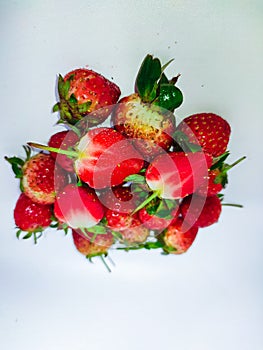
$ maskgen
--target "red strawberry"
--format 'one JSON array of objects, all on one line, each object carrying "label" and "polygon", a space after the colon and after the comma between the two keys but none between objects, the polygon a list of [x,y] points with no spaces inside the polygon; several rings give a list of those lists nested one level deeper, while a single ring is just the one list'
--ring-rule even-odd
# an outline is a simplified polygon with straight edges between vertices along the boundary
[{"label": "red strawberry", "polygon": [[110,188],[105,191],[101,194],[99,198],[101,202],[105,207],[106,208],[115,211],[123,213],[131,213],[136,207],[138,203],[138,199],[137,196],[132,194],[130,186],[122,187],[124,186],[115,186],[117,187]]},{"label": "red strawberry", "polygon": [[65,224],[74,229],[82,229],[89,228],[93,226],[97,225],[104,215],[104,209],[97,196],[94,190],[88,187],[77,186],[72,184],[68,184],[60,193],[57,194],[56,200],[54,206],[54,213],[56,217],[60,222]]},{"label": "red strawberry", "polygon": [[132,218],[132,221],[131,221],[129,226],[124,228],[124,229],[119,231],[122,237],[122,239],[120,239],[120,242],[125,244],[128,245],[132,245],[142,243],[146,241],[150,233],[149,229],[140,222],[140,221],[135,214]]},{"label": "red strawberry", "polygon": [[138,212],[139,218],[143,225],[152,230],[162,231],[174,220],[178,217],[179,211],[179,207],[176,201],[160,200],[157,197],[153,200]]},{"label": "red strawberry", "polygon": [[215,169],[213,170],[209,170],[208,175],[208,182],[203,184],[197,189],[196,193],[201,196],[212,196],[218,194],[223,188],[223,186],[221,182],[217,183],[216,180],[220,174],[220,170],[219,169]]},{"label": "red strawberry", "polygon": [[33,233],[34,232],[40,232],[51,224],[52,218],[52,205],[44,205],[33,202],[32,200],[23,193],[21,193],[16,204],[14,211],[14,217],[16,226],[21,230]]},{"label": "red strawberry", "polygon": [[171,199],[176,199],[183,198],[192,193],[206,180],[209,166],[210,168],[212,161],[211,156],[200,152],[192,153],[173,152],[165,154],[156,157],[146,170],[146,181],[151,190],[155,191],[160,198]]},{"label": "red strawberry", "polygon": [[208,181],[207,183],[203,183],[200,188],[197,189],[196,193],[201,196],[212,196],[217,194],[225,187],[228,182],[228,176],[227,174],[229,170],[246,158],[247,157],[242,157],[236,161],[232,164],[231,165],[224,163],[225,160],[229,154],[228,152],[221,157],[219,157],[219,159],[211,168],[208,173]]},{"label": "red strawberry", "polygon": [[216,195],[207,197],[206,199],[200,196],[191,196],[184,198],[180,206],[180,210],[185,220],[190,226],[201,227],[206,227],[211,225],[217,222],[221,214],[222,206],[220,199]]},{"label": "red strawberry", "polygon": [[82,181],[87,183],[92,187],[98,189],[115,186],[121,184],[127,176],[137,173],[141,170],[144,165],[144,162],[140,154],[138,153],[127,139],[115,130],[111,128],[98,128],[91,130],[83,137],[81,139],[78,145],[77,150],[81,156],[75,161],[75,168],[78,175]]},{"label": "red strawberry", "polygon": [[[76,133],[70,130],[71,131],[64,131],[58,132],[50,137],[48,144],[51,147],[60,148],[66,150],[70,147],[74,147],[78,141],[80,139],[79,138]],[[74,165],[73,160],[65,155],[56,153],[54,152],[50,152],[51,156],[55,159],[62,168],[70,172],[74,172]]]},{"label": "red strawberry", "polygon": [[56,191],[65,186],[67,182],[67,178],[65,172],[60,168],[55,166],[55,162],[53,158],[50,154],[38,153],[25,162],[22,169],[23,172],[22,177],[22,184],[24,193],[35,202],[41,204],[50,204],[54,203],[55,199]]},{"label": "red strawberry", "polygon": [[112,107],[118,100],[120,95],[120,90],[118,86],[101,75],[89,69],[77,69],[68,73],[65,77],[59,76],[58,83],[58,89],[60,100],[53,108],[54,111],[60,111],[60,121],[69,123],[70,124],[74,124],[84,117],[87,118],[89,126],[94,126],[103,122],[109,115],[111,113]]},{"label": "red strawberry", "polygon": [[109,209],[105,211],[105,213],[106,225],[110,228],[116,231],[123,230],[126,228],[130,227],[134,219],[130,214],[112,210]]},{"label": "red strawberry", "polygon": [[112,121],[115,128],[121,133],[127,137],[133,139],[134,146],[144,155],[145,160],[149,160],[158,154],[162,153],[164,150],[168,150],[172,144],[173,140],[171,136],[175,129],[175,121],[172,113],[164,113],[159,107],[142,101],[141,97],[137,94],[132,94],[132,95],[122,98],[117,105],[113,112]]},{"label": "red strawberry", "polygon": [[[112,235],[109,230],[107,233],[103,234],[98,234],[94,240],[94,241],[85,236],[81,232],[74,230],[72,230],[72,235],[74,244],[78,251],[84,255],[89,258],[91,258],[98,255],[107,255],[108,249],[113,245],[114,241],[113,235]],[[93,236],[92,232],[91,234],[90,233],[91,237]],[[89,233],[87,229],[87,231],[87,236]]]},{"label": "red strawberry", "polygon": [[139,153],[134,148],[130,142],[125,137],[115,130],[111,128],[101,128],[90,129],[80,140],[75,151],[57,149],[33,143],[27,143],[31,146],[68,155],[69,156],[75,158],[74,165],[76,173],[80,179],[91,187],[98,189],[115,186],[121,184],[127,176],[138,173],[144,167],[144,161]]},{"label": "red strawberry", "polygon": [[168,253],[179,254],[185,253],[190,247],[193,243],[195,239],[198,232],[198,228],[197,227],[193,227],[187,230],[188,231],[183,230],[183,219],[179,217],[178,219],[168,226],[168,228],[166,229],[162,239],[164,240],[165,246],[163,247],[164,251]]},{"label": "red strawberry", "polygon": [[230,136],[231,130],[230,126],[226,120],[219,116],[213,113],[198,113],[190,116],[186,118],[178,125],[177,130],[182,132],[188,136],[190,143],[200,145],[204,152],[210,153],[213,157],[217,157],[221,155],[226,151]]},{"label": "red strawberry", "polygon": [[166,66],[162,67],[159,59],[155,58],[148,54],[142,64],[136,79],[135,90],[136,92],[121,99],[114,109],[112,115],[112,123],[116,129],[127,137],[133,139],[134,144],[148,161],[158,154],[162,153],[163,149],[168,150],[173,143],[172,135],[175,129],[175,118],[171,111],[180,106],[182,102],[182,92],[174,85],[177,79],[173,79],[169,81],[163,72]]}]

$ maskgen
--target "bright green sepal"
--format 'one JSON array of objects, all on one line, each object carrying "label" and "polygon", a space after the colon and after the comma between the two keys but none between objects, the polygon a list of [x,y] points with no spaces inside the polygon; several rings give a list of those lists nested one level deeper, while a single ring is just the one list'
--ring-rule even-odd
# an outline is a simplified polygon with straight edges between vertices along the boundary
[{"label": "bright green sepal", "polygon": [[158,86],[158,82],[161,76],[162,72],[161,61],[157,58],[155,58],[151,55],[147,55],[142,63],[137,76],[135,84],[138,92],[140,96],[144,102],[150,102],[154,100],[156,96]]},{"label": "bright green sepal", "polygon": [[66,81],[64,81],[64,78],[60,75],[59,74],[58,81],[58,92],[61,99],[68,99],[68,94],[70,87],[70,79],[69,79]]},{"label": "bright green sepal", "polygon": [[133,174],[128,176],[123,180],[126,182],[131,182],[139,184],[145,184],[146,182],[145,176],[137,174]]}]

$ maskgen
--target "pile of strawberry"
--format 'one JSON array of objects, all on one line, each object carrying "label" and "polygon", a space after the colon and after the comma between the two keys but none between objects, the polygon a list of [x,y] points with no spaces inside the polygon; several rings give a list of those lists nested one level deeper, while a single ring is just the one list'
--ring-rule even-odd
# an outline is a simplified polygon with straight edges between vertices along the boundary
[{"label": "pile of strawberry", "polygon": [[165,254],[180,254],[186,252],[194,241],[200,228],[209,226],[217,222],[221,213],[223,196],[221,192],[227,183],[227,171],[245,158],[243,157],[230,166],[225,162],[230,153],[227,149],[231,130],[227,121],[213,113],[200,113],[188,116],[176,126],[174,111],[184,102],[181,90],[176,86],[179,75],[169,80],[164,72],[169,62],[163,66],[158,58],[147,55],[142,63],[135,82],[135,92],[128,96],[120,99],[121,92],[118,86],[101,75],[89,69],[75,69],[63,77],[59,75],[57,85],[59,100],[52,109],[60,114],[58,123],[65,125],[65,130],[57,132],[50,137],[46,146],[31,142],[24,146],[26,154],[25,159],[14,157],[6,157],[20,183],[21,192],[14,210],[14,220],[18,229],[17,238],[23,233],[23,238],[33,237],[36,242],[46,228],[71,230],[74,243],[77,249],[89,259],[99,255],[103,260],[111,248],[128,250],[141,249],[160,249]]}]

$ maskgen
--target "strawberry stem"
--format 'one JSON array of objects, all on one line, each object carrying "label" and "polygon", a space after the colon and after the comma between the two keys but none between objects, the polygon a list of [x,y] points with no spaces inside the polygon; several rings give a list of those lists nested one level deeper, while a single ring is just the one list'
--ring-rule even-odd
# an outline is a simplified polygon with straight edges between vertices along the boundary
[{"label": "strawberry stem", "polygon": [[222,203],[222,206],[228,206],[240,208],[243,208],[243,205],[238,204],[226,203]]},{"label": "strawberry stem", "polygon": [[32,142],[28,142],[27,144],[31,147],[44,150],[61,154],[66,155],[71,158],[77,158],[79,154],[78,152],[69,150],[65,150],[58,148],[51,147],[44,145]]},{"label": "strawberry stem", "polygon": [[131,214],[131,216],[133,215],[141,209],[143,208],[155,198],[159,196],[160,195],[160,191],[155,191],[141,203]]},{"label": "strawberry stem", "polygon": [[105,260],[103,256],[104,255],[100,255],[100,258],[104,265],[108,271],[109,272],[111,272],[111,270]]},{"label": "strawberry stem", "polygon": [[236,165],[238,164],[245,159],[246,159],[246,156],[244,156],[240,158],[236,161],[230,165],[227,165],[225,169],[227,171],[232,168]]}]

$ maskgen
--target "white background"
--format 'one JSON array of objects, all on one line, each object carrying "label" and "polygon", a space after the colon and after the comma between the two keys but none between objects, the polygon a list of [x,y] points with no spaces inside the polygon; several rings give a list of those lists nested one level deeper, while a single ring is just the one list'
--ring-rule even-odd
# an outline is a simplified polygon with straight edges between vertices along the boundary
[{"label": "white background", "polygon": [[[263,337],[260,331],[263,319],[262,250],[262,200],[263,196],[262,177],[262,112],[263,4],[261,0],[159,1],[75,1],[0,0],[1,26],[0,85],[1,107],[1,165],[0,300],[0,343],[3,350],[47,350],[121,349],[240,350],[263,349]],[[60,232],[48,231],[36,246],[30,241],[18,241],[15,237],[13,209],[20,190],[9,166],[3,159],[4,155],[23,155],[21,145],[29,141],[46,142],[55,129],[56,115],[52,115],[51,108],[55,101],[55,81],[58,73],[64,74],[74,68],[88,66],[116,82],[121,88],[123,96],[132,92],[136,73],[142,60],[148,52],[160,57],[163,63],[175,57],[168,70],[170,75],[181,73],[180,84],[186,100],[177,113],[180,118],[200,111],[212,111],[225,117],[233,127],[229,148],[231,152],[230,162],[246,154],[247,160],[231,171],[225,201],[244,204],[244,209],[225,207],[218,224],[201,230],[193,246],[185,255],[164,257],[158,252],[111,252],[116,265],[111,274],[106,272],[99,260],[91,264],[75,250],[70,235],[66,237]]]}]

